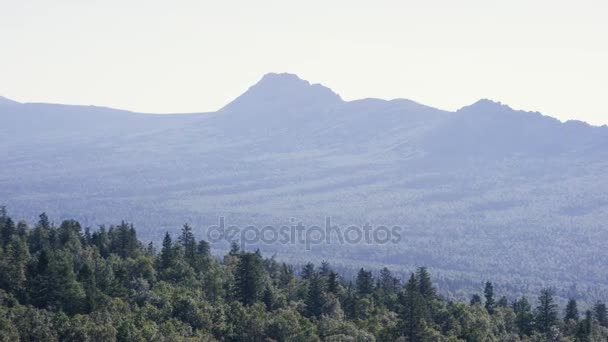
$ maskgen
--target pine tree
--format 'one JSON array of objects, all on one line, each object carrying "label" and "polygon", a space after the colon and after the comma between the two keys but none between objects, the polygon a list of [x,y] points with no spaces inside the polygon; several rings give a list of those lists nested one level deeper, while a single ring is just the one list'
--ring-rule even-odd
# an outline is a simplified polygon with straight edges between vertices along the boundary
[{"label": "pine tree", "polygon": [[374,281],[373,276],[371,271],[366,271],[365,269],[361,268],[358,273],[356,280],[357,293],[361,296],[369,295],[373,292],[374,288]]},{"label": "pine tree", "polygon": [[481,297],[479,295],[475,294],[471,296],[470,305],[472,306],[483,303],[482,302]]},{"label": "pine tree", "polygon": [[236,298],[245,305],[251,305],[258,301],[264,288],[263,271],[262,261],[260,255],[256,253],[242,253],[239,258],[235,272],[235,282]]},{"label": "pine tree", "polygon": [[576,300],[572,299],[571,298],[568,302],[565,313],[564,320],[566,323],[571,320],[577,322],[578,322],[579,318],[579,312],[578,314],[577,304]]},{"label": "pine tree", "polygon": [[197,246],[197,251],[198,255],[204,258],[207,258],[211,256],[210,247],[210,246],[208,242],[204,240],[200,240]]},{"label": "pine tree", "polygon": [[425,267],[419,267],[416,273],[416,277],[418,281],[420,292],[424,299],[428,300],[436,297],[436,291],[432,283],[430,275]]},{"label": "pine tree", "polygon": [[196,248],[196,258],[195,269],[200,272],[208,270],[210,266],[211,262],[211,255],[209,243],[203,240],[200,240]]},{"label": "pine tree", "polygon": [[274,292],[271,287],[267,285],[265,288],[262,299],[266,308],[267,311],[273,311],[276,300]]},{"label": "pine tree", "polygon": [[25,296],[26,282],[27,278],[26,271],[26,266],[30,260],[30,256],[27,244],[24,238],[14,236],[2,251],[0,247],[0,275],[0,288],[13,293],[21,297]]},{"label": "pine tree", "polygon": [[485,285],[484,293],[485,301],[485,307],[488,312],[488,313],[492,314],[494,313],[495,305],[494,296],[494,292],[492,283],[488,281]]},{"label": "pine tree", "polygon": [[390,293],[394,293],[397,289],[398,285],[398,281],[392,274],[390,270],[386,267],[385,267],[380,271],[379,278],[379,287],[382,289],[386,292]]},{"label": "pine tree", "polygon": [[553,290],[549,288],[541,289],[540,297],[538,298],[539,304],[536,309],[536,314],[535,321],[538,331],[545,335],[549,335],[551,328],[557,324],[557,304],[555,304],[553,297]]},{"label": "pine tree", "polygon": [[160,266],[161,270],[165,270],[170,268],[173,264],[174,260],[174,252],[172,240],[170,235],[167,231],[162,243],[162,247],[160,255]]},{"label": "pine tree", "polygon": [[415,274],[412,274],[409,279],[405,287],[405,291],[401,293],[399,300],[401,305],[400,316],[402,323],[402,335],[406,337],[408,341],[420,341],[424,326],[424,320],[426,316],[426,306],[424,298],[420,292],[420,284]]},{"label": "pine tree", "polygon": [[593,327],[593,314],[591,310],[587,310],[585,314],[585,318],[579,322],[576,334],[577,341],[585,341],[583,342],[589,341],[589,336],[591,335]]},{"label": "pine tree", "polygon": [[600,325],[604,327],[608,327],[608,314],[606,304],[602,303],[603,302],[600,302],[596,303],[593,309],[595,316],[596,319]]},{"label": "pine tree", "polygon": [[337,272],[331,271],[328,276],[327,285],[327,292],[330,293],[334,294],[338,294],[338,291],[339,281]]},{"label": "pine tree", "polygon": [[184,249],[184,257],[186,261],[192,266],[194,266],[196,259],[197,250],[196,249],[196,240],[192,231],[192,228],[186,223],[183,227],[181,233],[179,237],[179,241]]},{"label": "pine tree", "polygon": [[510,305],[509,304],[508,300],[506,296],[502,296],[497,303],[497,307],[506,308]]},{"label": "pine tree", "polygon": [[532,332],[534,316],[533,315],[531,306],[528,301],[526,297],[522,297],[520,300],[516,300],[513,304],[513,308],[515,315],[516,313],[515,323],[519,331],[520,335],[530,335]]},{"label": "pine tree", "polygon": [[13,234],[15,234],[16,230],[15,224],[14,224],[13,220],[9,217],[3,217],[5,218],[0,218],[0,240],[1,244],[0,245],[4,247],[11,241]]},{"label": "pine tree", "polygon": [[305,302],[308,315],[310,316],[319,317],[323,312],[323,306],[325,302],[324,284],[323,279],[318,273],[314,273],[309,279],[308,290]]},{"label": "pine tree", "polygon": [[322,261],[319,271],[319,275],[323,277],[328,277],[330,273],[332,270],[330,265],[329,262],[325,261]]},{"label": "pine tree", "polygon": [[284,288],[288,286],[292,281],[294,278],[294,273],[293,266],[283,263],[280,272],[279,278],[279,282],[280,286]]},{"label": "pine tree", "polygon": [[311,278],[315,272],[315,267],[313,263],[308,263],[304,265],[301,272],[301,278],[305,280],[307,280]]},{"label": "pine tree", "polygon": [[228,255],[231,256],[238,256],[241,252],[240,248],[237,242],[236,241],[232,241],[230,247],[230,249]]}]

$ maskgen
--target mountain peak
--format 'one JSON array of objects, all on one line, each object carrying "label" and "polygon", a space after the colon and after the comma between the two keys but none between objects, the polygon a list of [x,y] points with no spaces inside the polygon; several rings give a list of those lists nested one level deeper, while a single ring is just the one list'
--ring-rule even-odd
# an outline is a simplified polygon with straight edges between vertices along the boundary
[{"label": "mountain peak", "polygon": [[463,107],[459,111],[475,110],[476,111],[499,111],[512,110],[512,108],[507,105],[502,103],[498,101],[491,100],[486,98],[483,98],[468,106]]},{"label": "mountain peak", "polygon": [[262,83],[262,82],[266,83],[273,82],[292,82],[305,83],[310,84],[308,81],[301,79],[298,75],[289,73],[277,73],[272,72],[265,74],[262,78],[258,83]]},{"label": "mountain peak", "polygon": [[5,97],[1,96],[0,97],[0,106],[10,106],[19,105],[20,103],[16,101],[14,101]]},{"label": "mountain peak", "polygon": [[237,112],[245,111],[254,113],[256,110],[275,111],[288,111],[294,108],[322,108],[337,104],[342,102],[341,97],[329,88],[319,84],[312,84],[294,74],[286,73],[268,73],[263,76],[261,80],[249,88],[246,92],[224,107],[220,111]]}]

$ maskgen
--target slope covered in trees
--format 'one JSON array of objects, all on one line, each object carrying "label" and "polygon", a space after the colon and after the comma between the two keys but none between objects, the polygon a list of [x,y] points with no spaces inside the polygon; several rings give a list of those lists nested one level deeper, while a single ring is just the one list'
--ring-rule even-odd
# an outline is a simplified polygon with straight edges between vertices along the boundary
[{"label": "slope covered in trees", "polygon": [[3,209],[0,213],[0,341],[342,341],[606,341],[608,337],[608,321],[605,304],[599,302],[584,312],[579,312],[576,301],[572,299],[564,309],[556,306],[551,289],[542,289],[537,300],[497,298],[491,281],[485,285],[484,299],[475,295],[470,303],[448,301],[438,293],[426,268],[420,267],[404,281],[397,279],[389,269],[375,270],[360,269],[354,279],[343,278],[326,261],[320,265],[306,264],[301,271],[255,252],[242,251],[235,244],[224,258],[212,256],[208,242],[196,240],[190,226],[185,225],[177,238],[166,234],[161,246],[140,243],[133,225],[125,223],[92,231],[82,228],[79,222],[69,219],[55,227],[44,213],[34,227],[12,220]]},{"label": "slope covered in trees", "polygon": [[407,273],[417,265],[427,265],[439,285],[457,294],[474,291],[487,278],[495,279],[497,291],[533,296],[546,286],[554,286],[563,306],[569,296],[591,301],[608,296],[606,279],[608,200],[608,127],[595,127],[579,122],[562,122],[539,113],[519,111],[486,99],[451,113],[403,99],[386,101],[378,99],[344,101],[329,88],[312,84],[293,75],[269,74],[220,111],[188,115],[150,115],[98,107],[4,102],[0,106],[0,205],[8,205],[14,217],[33,222],[41,210],[58,219],[76,218],[84,225],[111,224],[118,218],[134,223],[143,239],[161,241],[166,231],[176,235],[184,219],[199,229],[218,224],[218,217],[223,216],[228,224],[243,226],[287,225],[293,217],[307,226],[323,224],[329,215],[336,225],[398,225],[407,228],[407,240],[382,246],[350,245],[319,245],[313,259],[301,246],[257,245],[266,254],[277,253],[299,263],[331,259],[334,265],[372,268],[382,264],[397,272]]}]

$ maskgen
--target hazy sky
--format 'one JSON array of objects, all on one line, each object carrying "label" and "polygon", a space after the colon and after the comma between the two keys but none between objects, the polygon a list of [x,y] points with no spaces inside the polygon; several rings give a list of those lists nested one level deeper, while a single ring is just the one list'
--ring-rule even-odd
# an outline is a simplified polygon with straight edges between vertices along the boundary
[{"label": "hazy sky", "polygon": [[576,118],[596,124],[608,124],[608,1],[510,0],[343,1],[319,0],[294,1],[116,0],[0,0],[0,95],[24,102],[30,101],[101,105],[148,112],[184,112],[216,110],[244,91],[268,72],[292,72],[309,81],[327,85],[347,100],[367,97],[392,98],[403,97],[444,109],[454,110],[482,98],[496,99],[519,109],[535,110],[563,119]]}]

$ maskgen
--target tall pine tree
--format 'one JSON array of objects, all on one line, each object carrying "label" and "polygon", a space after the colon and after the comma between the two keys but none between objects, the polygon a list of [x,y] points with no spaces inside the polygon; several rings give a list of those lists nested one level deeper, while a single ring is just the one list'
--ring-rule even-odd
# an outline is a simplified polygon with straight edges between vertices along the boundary
[{"label": "tall pine tree", "polygon": [[251,305],[258,301],[264,289],[263,268],[263,264],[260,255],[257,253],[242,253],[239,258],[235,272],[235,284],[236,298],[245,305]]},{"label": "tall pine tree", "polygon": [[488,281],[485,285],[484,291],[485,303],[485,307],[488,312],[488,313],[493,314],[495,307],[494,292],[493,285],[492,283]]},{"label": "tall pine tree", "polygon": [[544,288],[546,289],[542,289],[538,299],[539,303],[536,309],[536,314],[535,321],[538,331],[545,335],[549,335],[551,328],[557,324],[557,319],[558,315],[557,310],[557,305],[554,301],[553,294],[553,290],[549,288]]}]

